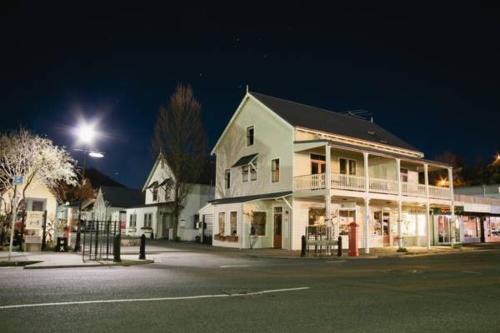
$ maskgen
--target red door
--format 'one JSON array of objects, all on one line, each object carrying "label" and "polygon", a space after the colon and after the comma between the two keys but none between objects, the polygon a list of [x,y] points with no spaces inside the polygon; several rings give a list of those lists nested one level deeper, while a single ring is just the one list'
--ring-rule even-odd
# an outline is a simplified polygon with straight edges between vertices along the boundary
[{"label": "red door", "polygon": [[280,207],[275,207],[274,210],[274,234],[273,247],[277,249],[281,249],[282,247],[282,208]]}]

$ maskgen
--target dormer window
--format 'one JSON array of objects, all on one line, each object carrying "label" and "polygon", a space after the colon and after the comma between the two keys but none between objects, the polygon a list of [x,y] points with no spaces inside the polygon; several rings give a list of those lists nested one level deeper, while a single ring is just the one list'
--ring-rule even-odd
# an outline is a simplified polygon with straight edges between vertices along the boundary
[{"label": "dormer window", "polygon": [[254,143],[254,127],[252,126],[248,127],[247,126],[246,132],[247,146],[252,146]]}]

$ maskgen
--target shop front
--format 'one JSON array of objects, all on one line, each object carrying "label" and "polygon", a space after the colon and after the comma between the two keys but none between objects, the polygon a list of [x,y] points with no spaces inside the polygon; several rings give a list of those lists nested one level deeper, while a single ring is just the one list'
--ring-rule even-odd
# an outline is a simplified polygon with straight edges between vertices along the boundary
[{"label": "shop front", "polygon": [[477,243],[481,242],[481,220],[482,220],[480,216],[457,216],[460,223],[462,232],[462,243]]},{"label": "shop front", "polygon": [[487,242],[500,242],[500,216],[487,216],[484,220],[484,241]]}]

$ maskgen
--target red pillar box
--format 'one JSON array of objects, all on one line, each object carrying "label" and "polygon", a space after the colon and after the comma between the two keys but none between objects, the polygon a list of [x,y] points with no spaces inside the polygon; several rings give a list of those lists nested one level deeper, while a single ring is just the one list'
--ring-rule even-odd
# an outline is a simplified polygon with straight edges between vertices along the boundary
[{"label": "red pillar box", "polygon": [[359,226],[354,222],[353,222],[349,224],[349,236],[348,234],[349,240],[349,244],[348,255],[351,256],[359,256],[359,252],[357,244],[358,244],[357,238],[358,236],[357,229]]}]

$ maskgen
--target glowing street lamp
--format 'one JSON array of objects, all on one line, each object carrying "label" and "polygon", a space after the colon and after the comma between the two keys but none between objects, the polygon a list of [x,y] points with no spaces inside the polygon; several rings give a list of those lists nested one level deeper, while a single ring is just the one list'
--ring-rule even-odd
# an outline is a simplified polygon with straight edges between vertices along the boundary
[{"label": "glowing street lamp", "polygon": [[75,129],[74,133],[76,137],[79,144],[86,146],[86,148],[75,148],[76,151],[80,151],[84,153],[83,158],[83,165],[81,183],[81,190],[80,192],[81,196],[79,202],[78,217],[77,232],[74,250],[75,252],[79,252],[81,249],[81,215],[82,201],[84,182],[85,178],[86,164],[87,155],[93,158],[103,158],[104,154],[101,152],[88,149],[93,145],[93,144],[98,135],[95,123],[89,123],[82,121]]}]

